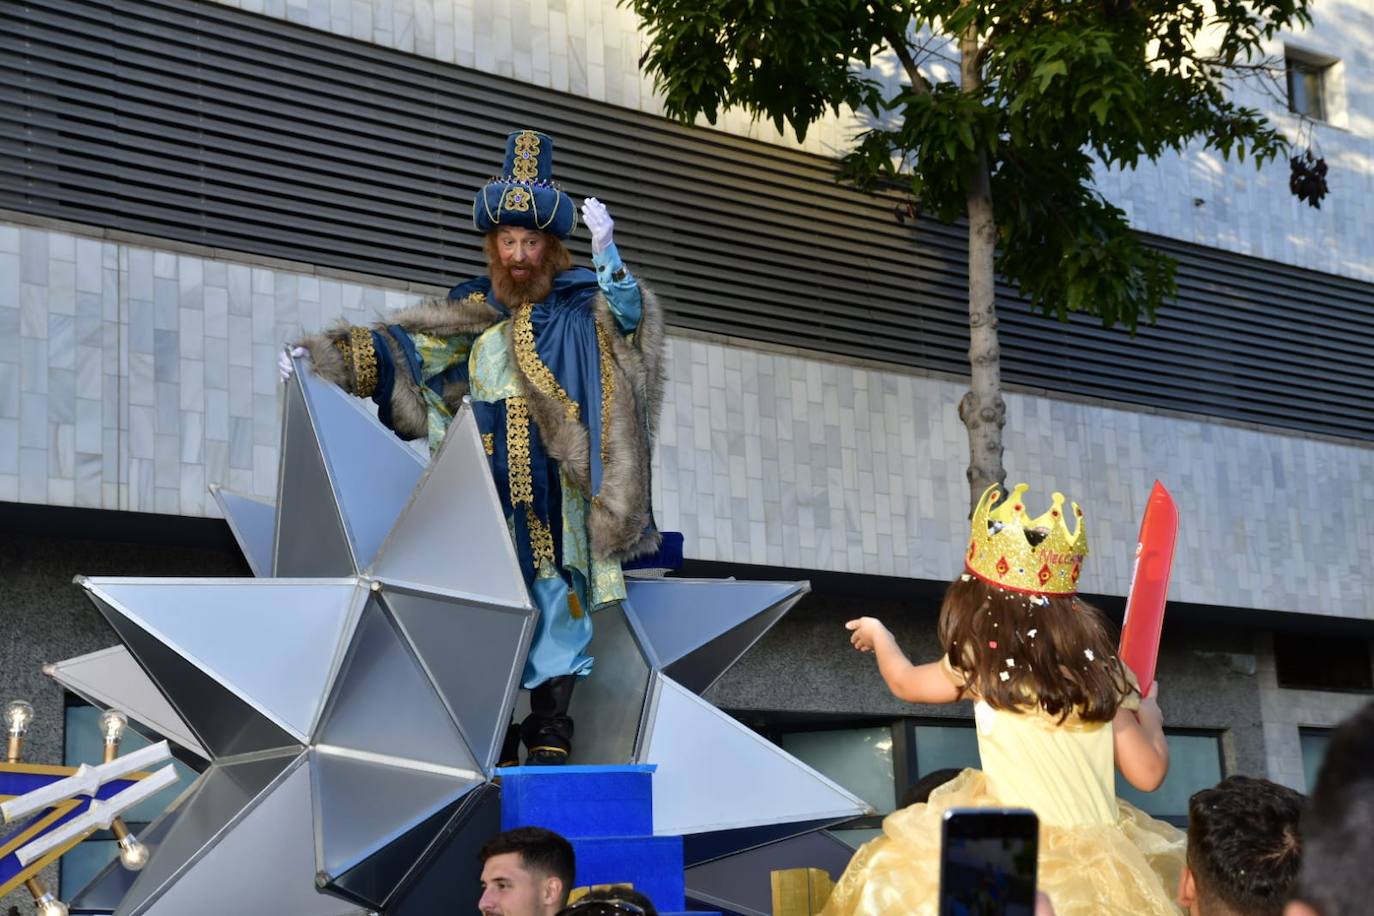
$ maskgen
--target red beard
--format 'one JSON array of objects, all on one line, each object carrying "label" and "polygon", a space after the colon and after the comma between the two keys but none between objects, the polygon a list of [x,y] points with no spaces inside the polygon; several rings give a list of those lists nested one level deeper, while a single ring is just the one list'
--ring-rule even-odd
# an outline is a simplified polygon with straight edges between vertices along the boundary
[{"label": "red beard", "polygon": [[553,289],[553,282],[557,271],[552,258],[546,257],[538,268],[534,268],[524,280],[517,280],[512,277],[508,268],[495,258],[489,259],[489,274],[493,292],[497,300],[508,308],[515,308],[526,303],[539,303],[546,299]]}]

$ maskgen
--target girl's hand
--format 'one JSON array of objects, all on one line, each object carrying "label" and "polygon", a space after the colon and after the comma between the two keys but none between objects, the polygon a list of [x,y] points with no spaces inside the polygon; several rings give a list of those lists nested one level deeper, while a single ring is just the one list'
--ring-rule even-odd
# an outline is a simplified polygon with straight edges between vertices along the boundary
[{"label": "girl's hand", "polygon": [[871,617],[862,617],[847,622],[844,627],[851,632],[850,642],[855,648],[862,652],[873,652],[877,642],[884,639],[891,640],[892,636],[890,632],[878,619]]},{"label": "girl's hand", "polygon": [[1158,696],[1159,686],[1157,681],[1154,681],[1142,697],[1137,717],[1142,723],[1149,722],[1162,725],[1163,717],[1158,702]]}]

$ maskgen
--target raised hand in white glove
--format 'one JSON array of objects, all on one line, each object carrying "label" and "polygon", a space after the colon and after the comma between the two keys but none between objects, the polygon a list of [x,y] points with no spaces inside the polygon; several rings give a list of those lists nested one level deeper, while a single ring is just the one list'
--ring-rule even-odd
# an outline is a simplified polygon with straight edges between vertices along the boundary
[{"label": "raised hand in white glove", "polygon": [[292,361],[292,357],[298,358],[308,355],[309,351],[305,347],[296,346],[288,352],[283,351],[279,354],[278,361],[278,366],[280,375],[283,382],[289,381],[294,371]]},{"label": "raised hand in white glove", "polygon": [[606,207],[595,198],[587,198],[581,208],[583,219],[591,234],[592,249],[594,254],[599,254],[606,250],[612,243],[614,223],[607,211]]}]

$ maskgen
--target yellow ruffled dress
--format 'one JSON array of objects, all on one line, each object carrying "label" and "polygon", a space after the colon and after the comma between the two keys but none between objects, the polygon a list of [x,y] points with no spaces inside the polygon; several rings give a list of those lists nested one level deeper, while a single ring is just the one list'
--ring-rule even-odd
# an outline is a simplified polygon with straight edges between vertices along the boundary
[{"label": "yellow ruffled dress", "polygon": [[[982,771],[969,769],[931,794],[929,802],[898,810],[883,820],[883,834],[858,849],[828,901],[822,915],[937,914],[942,814],[950,807],[1027,807],[1038,813],[1040,828],[1037,886],[1049,895],[1058,916],[1178,916],[1175,893],[1184,863],[1186,835],[1114,796],[1114,741],[1110,723],[1086,723],[1072,716],[1062,724],[1041,712],[999,711],[978,700],[975,711]],[[1138,709],[1139,700],[1134,694],[1121,705]]]}]

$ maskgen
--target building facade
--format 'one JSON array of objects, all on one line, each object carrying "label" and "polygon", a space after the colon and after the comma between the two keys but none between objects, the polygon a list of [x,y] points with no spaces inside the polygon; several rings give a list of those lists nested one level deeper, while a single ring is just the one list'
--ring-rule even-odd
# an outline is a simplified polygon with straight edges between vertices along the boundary
[{"label": "building facade", "polygon": [[[713,689],[712,699],[889,810],[916,775],[972,761],[968,708],[909,708],[887,696],[869,659],[850,650],[841,624],[860,613],[884,617],[914,656],[934,657],[939,588],[957,571],[967,529],[966,434],[957,417],[966,347],[962,238],[958,227],[897,224],[887,202],[837,188],[828,165],[853,131],[847,118],[831,118],[802,143],[731,113],[713,130],[669,124],[637,64],[645,39],[633,15],[608,0],[37,1],[0,10],[6,138],[0,146],[0,612],[0,686],[40,707],[33,759],[61,758],[65,700],[39,666],[116,642],[69,581],[74,573],[215,575],[246,572],[206,491],[211,482],[270,499],[275,492],[281,402],[275,359],[283,342],[341,319],[361,324],[481,269],[468,209],[510,129],[535,125],[557,139],[556,174],[575,195],[595,194],[611,206],[626,262],[670,303],[670,380],[653,472],[659,525],[684,532],[689,573],[812,579],[814,592]],[[1064,492],[1084,506],[1094,547],[1082,586],[1119,617],[1143,503],[1156,477],[1171,487],[1183,518],[1159,677],[1175,763],[1168,785],[1145,807],[1177,818],[1191,790],[1235,771],[1306,786],[1327,729],[1370,696],[1374,601],[1367,562],[1374,546],[1374,373],[1365,341],[1374,321],[1374,15],[1354,2],[1320,0],[1311,30],[1275,39],[1274,55],[1313,80],[1289,82],[1322,117],[1302,123],[1259,87],[1242,86],[1287,132],[1305,131],[1330,164],[1331,197],[1316,211],[1289,196],[1283,164],[1262,171],[1192,153],[1100,181],[1152,242],[1180,259],[1180,302],[1137,336],[1032,316],[1009,290],[1001,301],[1009,478]]]}]

